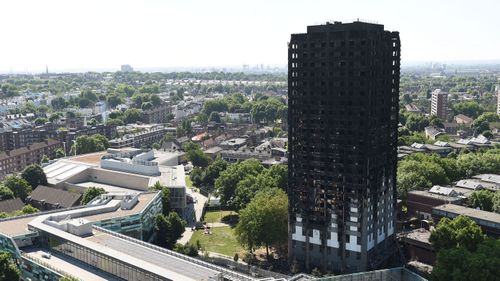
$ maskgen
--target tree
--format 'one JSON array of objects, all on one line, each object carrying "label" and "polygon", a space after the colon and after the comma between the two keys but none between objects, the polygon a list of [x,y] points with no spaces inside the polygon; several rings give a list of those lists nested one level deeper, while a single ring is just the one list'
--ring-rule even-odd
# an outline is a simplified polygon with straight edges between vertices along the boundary
[{"label": "tree", "polygon": [[220,116],[218,112],[212,112],[209,117],[208,121],[214,122],[217,123],[221,123],[221,119]]},{"label": "tree", "polygon": [[270,168],[265,170],[266,175],[267,175],[274,180],[276,186],[286,192],[288,185],[288,166],[286,165],[272,165]]},{"label": "tree", "polygon": [[68,105],[67,101],[62,97],[57,97],[53,99],[52,98],[51,105],[55,110],[61,110],[67,107]]},{"label": "tree", "polygon": [[431,232],[430,241],[435,251],[438,252],[444,249],[449,249],[463,247],[470,251],[475,251],[479,243],[483,242],[484,236],[480,228],[473,220],[466,216],[460,215],[452,220],[445,218],[441,219],[435,229]]},{"label": "tree", "polygon": [[27,205],[25,205],[21,210],[22,214],[31,214],[39,212],[39,209],[36,208],[29,204]]},{"label": "tree", "polygon": [[159,214],[155,217],[156,243],[160,246],[165,247],[171,249],[173,248],[177,240],[181,237],[185,230],[186,222],[182,220],[176,212],[171,212],[167,215]]},{"label": "tree", "polygon": [[122,98],[118,95],[115,93],[111,94],[109,94],[106,99],[107,103],[111,108],[115,108],[118,105],[123,103],[124,102]]},{"label": "tree", "polygon": [[24,201],[28,195],[32,192],[32,189],[29,183],[24,179],[20,177],[16,176],[9,176],[4,179],[4,180],[3,184],[13,192],[14,196],[14,197],[22,199]]},{"label": "tree", "polygon": [[63,148],[59,148],[55,150],[55,158],[61,158],[66,156],[66,154]]},{"label": "tree", "polygon": [[469,178],[475,175],[486,173],[497,173],[500,169],[500,149],[491,149],[485,152],[467,153],[461,153],[457,159],[457,163],[458,169],[461,175],[465,177]]},{"label": "tree", "polygon": [[21,174],[21,177],[27,181],[34,190],[38,185],[47,185],[47,180],[46,175],[42,168],[38,165],[36,164],[32,164],[25,168]]},{"label": "tree", "polygon": [[239,181],[236,187],[234,198],[232,201],[232,206],[239,210],[245,208],[250,201],[255,197],[256,193],[262,190],[272,188],[278,188],[276,180],[266,173],[264,172],[257,175],[258,176],[250,175]]},{"label": "tree", "polygon": [[256,247],[265,246],[267,255],[269,256],[269,246],[278,246],[286,242],[287,238],[287,232],[288,224],[287,220],[288,212],[288,199],[286,193],[280,189],[275,188],[273,189],[267,189],[257,193],[250,203],[240,213],[240,218],[235,230],[235,233],[239,242],[247,247],[251,252]]},{"label": "tree", "polygon": [[199,167],[207,167],[210,162],[210,157],[207,156],[201,149],[199,145],[192,142],[189,142],[183,145],[183,149],[186,153],[186,157],[188,161],[191,161],[194,166]]},{"label": "tree", "polygon": [[124,122],[120,119],[111,119],[111,118],[106,121],[106,125],[111,126],[123,126],[124,124]]},{"label": "tree", "polygon": [[493,201],[494,193],[487,190],[481,190],[477,191],[474,191],[470,196],[468,199],[469,200],[469,204],[474,208],[478,208],[485,211],[491,212],[493,209]]},{"label": "tree", "polygon": [[81,205],[85,205],[94,199],[94,198],[107,193],[103,188],[97,187],[90,187],[86,189],[82,197],[81,201]]},{"label": "tree", "polygon": [[166,186],[162,185],[159,181],[156,181],[154,185],[150,187],[150,190],[157,191],[161,191],[162,205],[162,212],[165,216],[166,215],[171,212],[170,199],[170,189]]},{"label": "tree", "polygon": [[206,187],[210,190],[214,188],[215,181],[219,176],[221,172],[227,169],[228,163],[219,156],[210,164],[210,165],[203,169],[204,168],[195,167],[191,173],[190,176],[196,186],[202,187],[200,186]]},{"label": "tree", "polygon": [[215,187],[216,195],[220,197],[221,203],[226,206],[234,206],[234,201],[235,191],[238,183],[244,178],[251,175],[255,176],[261,172],[264,169],[259,160],[253,159],[250,159],[231,165],[219,175],[215,182]]},{"label": "tree", "polygon": [[459,114],[463,114],[472,118],[475,118],[479,116],[483,111],[480,105],[475,101],[462,101],[454,104],[451,107],[455,115]]},{"label": "tree", "polygon": [[142,115],[143,113],[141,109],[132,108],[128,108],[124,113],[124,123],[130,124],[131,123],[135,123],[141,120],[142,120]]},{"label": "tree", "polygon": [[126,96],[131,97],[135,92],[135,88],[133,86],[125,84],[119,84],[116,89],[116,92],[125,94]]},{"label": "tree", "polygon": [[13,199],[14,197],[14,193],[8,188],[4,185],[0,183],[0,201],[4,200]]},{"label": "tree", "polygon": [[17,87],[16,86],[12,84],[6,83],[7,84],[2,84],[0,88],[2,93],[3,93],[3,97],[11,97],[19,95],[19,91]]},{"label": "tree", "polygon": [[500,192],[497,191],[493,197],[492,202],[493,206],[492,208],[494,212],[499,213],[500,213]]},{"label": "tree", "polygon": [[42,160],[41,158],[41,163],[48,163],[50,160],[48,156],[47,155],[43,155]]},{"label": "tree", "polygon": [[63,116],[59,113],[55,113],[51,114],[48,120],[51,122],[54,122],[60,119]]},{"label": "tree", "polygon": [[34,122],[36,126],[44,125],[44,124],[48,122],[48,119],[46,118],[36,118]]},{"label": "tree", "polygon": [[0,281],[8,281],[19,280],[20,278],[20,272],[16,265],[12,262],[12,257],[10,253],[1,251],[3,252],[0,252]]},{"label": "tree", "polygon": [[103,151],[109,147],[109,143],[106,137],[100,134],[95,134],[91,136],[84,135],[77,138],[75,143],[72,147],[70,154],[75,153],[75,148],[77,154],[82,154]]}]

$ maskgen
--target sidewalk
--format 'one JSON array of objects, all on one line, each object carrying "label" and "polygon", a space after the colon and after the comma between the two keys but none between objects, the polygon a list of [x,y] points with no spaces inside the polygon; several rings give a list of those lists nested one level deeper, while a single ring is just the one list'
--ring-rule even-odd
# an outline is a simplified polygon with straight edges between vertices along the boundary
[{"label": "sidewalk", "polygon": [[177,243],[184,245],[189,242],[193,234],[192,228],[195,226],[196,222],[201,220],[202,215],[205,204],[208,200],[208,198],[199,193],[196,192],[192,189],[187,190],[193,198],[196,203],[192,204],[189,204],[184,213],[183,218],[187,223],[185,230],[181,238],[177,240]]}]

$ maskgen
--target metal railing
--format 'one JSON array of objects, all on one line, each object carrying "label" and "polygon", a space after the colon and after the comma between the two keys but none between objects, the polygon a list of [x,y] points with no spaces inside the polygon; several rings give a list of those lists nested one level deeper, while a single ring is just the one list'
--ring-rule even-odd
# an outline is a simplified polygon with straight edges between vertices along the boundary
[{"label": "metal railing", "polygon": [[253,281],[257,279],[255,279],[249,276],[230,270],[224,268],[201,260],[178,253],[174,251],[163,248],[140,240],[121,234],[99,227],[94,225],[93,228],[97,230],[108,234],[131,242],[162,253],[187,261],[200,266],[220,272],[225,278],[231,280]]},{"label": "metal railing", "polygon": [[54,272],[62,276],[70,277],[76,279],[74,280],[78,280],[83,281],[83,280],[62,270],[55,267],[40,259],[36,257],[30,256],[24,252],[21,251],[21,256],[26,259],[40,266],[45,268],[50,271]]}]

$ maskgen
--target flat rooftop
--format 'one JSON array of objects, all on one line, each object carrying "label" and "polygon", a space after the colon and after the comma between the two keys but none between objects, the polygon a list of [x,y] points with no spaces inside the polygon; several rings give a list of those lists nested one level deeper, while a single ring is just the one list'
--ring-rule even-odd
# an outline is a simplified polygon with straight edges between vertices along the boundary
[{"label": "flat rooftop", "polygon": [[86,219],[93,222],[101,221],[113,218],[128,216],[142,212],[147,205],[154,199],[157,194],[156,192],[154,193],[146,193],[140,194],[138,199],[138,203],[136,203],[132,209],[127,210],[118,208],[115,212],[110,212],[93,215],[84,217]]},{"label": "flat rooftop", "polygon": [[100,165],[100,161],[103,155],[108,155],[108,152],[106,151],[102,151],[100,152],[92,153],[79,155],[67,158],[73,161],[82,163],[86,164],[97,165],[99,166]]},{"label": "flat rooftop", "polygon": [[450,204],[447,204],[439,206],[433,208],[433,210],[437,210],[451,213],[459,215],[463,215],[468,216],[470,217],[497,223],[500,223],[500,214],[495,213],[493,212],[489,212],[472,208],[465,207],[458,205]]},{"label": "flat rooftop", "polygon": [[166,253],[161,252],[145,246],[99,231],[94,229],[93,235],[85,239],[97,244],[101,247],[105,247],[117,251],[120,255],[120,260],[126,261],[130,257],[140,260],[139,264],[135,263],[134,265],[143,268],[148,269],[152,267],[152,265],[168,269],[173,276],[177,275],[177,278],[173,278],[173,280],[208,280],[208,278],[216,276],[219,272],[190,262]]},{"label": "flat rooftop", "polygon": [[92,187],[98,187],[103,188],[106,192],[111,193],[137,193],[144,192],[144,190],[127,188],[114,185],[101,183],[93,181],[84,181],[86,182],[77,183],[74,185],[87,188]]},{"label": "flat rooftop", "polygon": [[[44,215],[50,214],[54,215],[70,210],[75,210],[80,208],[73,208],[69,209],[61,209],[60,212],[44,212],[38,213],[25,217],[17,217],[0,220],[0,232],[12,237],[20,236],[21,235],[31,233],[28,229],[28,224],[37,218]],[[143,193],[139,195],[138,201],[132,209],[126,210],[119,208],[117,210],[109,212],[105,212],[98,214],[82,217],[88,220],[94,222],[105,220],[116,217],[121,217],[139,213],[153,200],[157,193]]]},{"label": "flat rooftop", "polygon": [[55,252],[51,252],[51,258],[46,258],[42,255],[47,252],[43,250],[34,248],[36,249],[25,249],[24,252],[27,256],[33,259],[42,261],[42,262],[67,273],[79,278],[80,280],[87,281],[104,281],[108,280],[115,281],[119,281],[119,278],[113,278],[112,275],[103,274],[103,272],[96,270],[85,264],[59,254]]}]

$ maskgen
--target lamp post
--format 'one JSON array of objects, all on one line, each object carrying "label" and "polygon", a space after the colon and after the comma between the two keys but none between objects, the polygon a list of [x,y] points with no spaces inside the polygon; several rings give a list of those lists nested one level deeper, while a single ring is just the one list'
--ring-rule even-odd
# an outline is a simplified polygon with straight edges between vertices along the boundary
[{"label": "lamp post", "polygon": [[77,155],[77,151],[76,140],[72,140],[74,147],[74,156],[76,156]]}]

